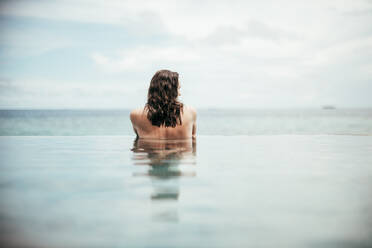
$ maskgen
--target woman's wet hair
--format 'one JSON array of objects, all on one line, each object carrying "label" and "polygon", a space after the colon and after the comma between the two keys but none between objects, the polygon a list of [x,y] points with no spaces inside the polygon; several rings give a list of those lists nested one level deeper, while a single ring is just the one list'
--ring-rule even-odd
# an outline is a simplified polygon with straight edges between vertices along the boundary
[{"label": "woman's wet hair", "polygon": [[157,126],[174,127],[178,124],[182,125],[181,114],[183,110],[183,104],[177,100],[178,95],[179,79],[178,81],[179,73],[167,70],[160,70],[155,73],[151,80],[150,85],[148,92],[148,99],[145,107],[148,111],[147,118],[151,121],[152,125]]}]

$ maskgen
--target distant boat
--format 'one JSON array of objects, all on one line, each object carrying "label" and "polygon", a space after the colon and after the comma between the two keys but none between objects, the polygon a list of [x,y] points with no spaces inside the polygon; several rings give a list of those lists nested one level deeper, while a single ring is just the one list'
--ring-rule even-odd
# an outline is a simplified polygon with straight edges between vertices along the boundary
[{"label": "distant boat", "polygon": [[326,105],[322,106],[322,109],[327,110],[332,110],[336,109],[335,106],[329,105]]}]

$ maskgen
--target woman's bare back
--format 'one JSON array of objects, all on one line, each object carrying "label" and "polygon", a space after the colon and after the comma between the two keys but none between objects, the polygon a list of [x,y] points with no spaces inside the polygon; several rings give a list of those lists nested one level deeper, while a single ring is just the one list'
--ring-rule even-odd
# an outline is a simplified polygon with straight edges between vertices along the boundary
[{"label": "woman's bare back", "polygon": [[168,127],[160,126],[162,127],[155,126],[148,120],[147,115],[147,111],[144,109],[137,109],[133,110],[130,114],[130,118],[135,132],[139,138],[164,139],[180,139],[195,138],[196,132],[196,112],[194,108],[190,107],[184,106],[181,115],[182,125],[178,125],[175,127]]}]

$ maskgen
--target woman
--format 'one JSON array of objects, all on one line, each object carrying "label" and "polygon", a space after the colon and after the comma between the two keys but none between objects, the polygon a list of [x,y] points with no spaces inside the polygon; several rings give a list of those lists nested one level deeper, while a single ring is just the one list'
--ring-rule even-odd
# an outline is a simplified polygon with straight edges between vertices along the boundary
[{"label": "woman", "polygon": [[193,108],[184,106],[177,98],[180,94],[180,86],[178,78],[178,73],[167,70],[161,70],[156,72],[150,83],[147,102],[144,108],[134,110],[130,113],[130,117],[134,131],[137,135],[138,138],[165,139],[179,139],[196,138],[196,112]]}]

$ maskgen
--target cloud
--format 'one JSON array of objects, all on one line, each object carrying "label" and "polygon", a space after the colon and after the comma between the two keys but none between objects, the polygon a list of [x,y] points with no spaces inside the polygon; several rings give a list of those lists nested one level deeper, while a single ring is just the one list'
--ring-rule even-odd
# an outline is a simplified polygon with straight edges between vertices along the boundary
[{"label": "cloud", "polygon": [[254,20],[250,20],[241,28],[233,26],[219,26],[211,33],[205,38],[201,41],[208,45],[220,45],[227,44],[236,45],[241,43],[245,39],[251,39],[266,40],[276,42],[278,42],[283,39],[295,39],[299,37],[296,34],[277,28],[270,26],[263,22]]},{"label": "cloud", "polygon": [[107,82],[104,84],[99,84],[90,82],[68,81],[58,81],[34,79],[13,80],[9,79],[0,79],[0,106],[5,107],[18,107],[59,108],[117,108],[125,108],[129,104],[136,105],[140,105],[145,97],[145,89],[139,89],[135,87],[127,87],[132,83],[121,84],[113,82]]},{"label": "cloud", "polygon": [[147,70],[155,66],[156,68],[167,67],[177,64],[197,62],[199,58],[199,54],[194,52],[188,47],[161,47],[145,46],[141,46],[134,49],[129,49],[121,51],[117,59],[111,58],[108,57],[99,53],[93,53],[92,58],[95,62],[98,65],[108,72],[133,71],[140,71]]},{"label": "cloud", "polygon": [[9,78],[0,78],[0,89],[1,95],[5,95],[15,93],[19,93],[19,89],[13,85],[13,81]]},{"label": "cloud", "polygon": [[357,65],[364,61],[359,61],[362,57],[368,58],[372,57],[372,35],[369,37],[350,40],[336,44],[332,46],[324,48],[319,50],[305,61],[305,64],[309,65],[320,66],[325,66],[333,64],[338,64],[343,62],[350,65]]},{"label": "cloud", "polygon": [[[31,25],[38,26],[33,22],[24,22],[25,28],[14,29],[12,25],[1,39],[2,60],[12,65],[11,71],[5,67],[0,71],[0,75],[13,79],[11,84],[2,82],[2,89],[10,95],[29,100],[29,104],[45,104],[52,99],[64,96],[81,105],[94,102],[94,97],[100,103],[114,97],[119,102],[128,106],[142,103],[132,96],[143,99],[150,78],[156,70],[166,68],[180,72],[185,101],[201,106],[267,106],[320,105],[329,100],[336,105],[360,103],[372,106],[372,102],[365,95],[366,89],[370,89],[372,48],[371,3],[366,1],[270,1],[180,1],[162,0],[157,1],[121,0],[105,1],[97,0],[65,1],[16,1],[3,4],[0,14],[4,18],[38,20],[38,23],[50,23],[40,32]],[[69,56],[62,48],[74,47],[77,56]],[[53,67],[46,78],[45,65]],[[49,100],[33,100],[26,95],[44,98]],[[75,75],[77,79],[66,80],[66,75]],[[20,51],[14,59],[9,51]],[[353,92],[354,99],[344,92]],[[55,100],[55,105],[62,104],[62,100]],[[50,51],[60,49],[59,53]]]}]

